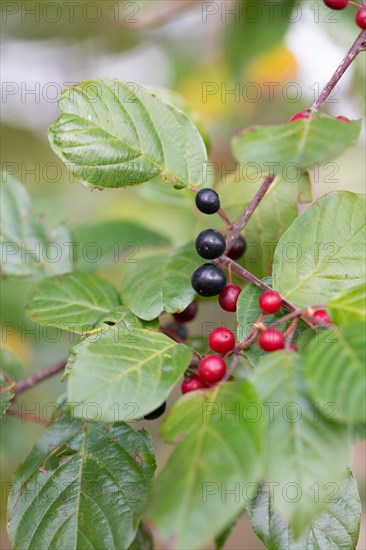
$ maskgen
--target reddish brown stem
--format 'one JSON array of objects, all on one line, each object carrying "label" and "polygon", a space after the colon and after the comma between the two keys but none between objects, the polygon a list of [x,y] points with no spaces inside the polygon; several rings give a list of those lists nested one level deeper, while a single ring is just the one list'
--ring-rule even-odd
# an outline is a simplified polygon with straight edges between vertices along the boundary
[{"label": "reddish brown stem", "polygon": [[233,242],[239,235],[251,217],[261,201],[264,197],[273,182],[276,176],[270,173],[265,179],[258,191],[253,198],[243,213],[239,220],[232,225],[232,229],[226,238],[226,244],[227,242],[226,251],[229,250]]},{"label": "reddish brown stem", "polygon": [[366,50],[366,31],[362,31],[358,36],[353,44],[342,61],[329,81],[325,86],[318,99],[314,103],[309,111],[315,112],[319,111],[324,102],[325,102],[339,81],[355,59],[360,52]]},{"label": "reddish brown stem", "polygon": [[[254,284],[263,290],[272,290],[271,288],[244,268],[229,258],[225,254],[218,259],[213,262],[222,267],[228,268],[230,266],[232,271],[245,280],[250,283]],[[292,311],[296,310],[296,307],[284,298],[282,298],[282,304],[287,308]]]},{"label": "reddish brown stem", "polygon": [[13,386],[13,391],[15,395],[17,395],[22,392],[31,388],[41,382],[49,378],[54,375],[63,370],[66,365],[67,361],[66,359],[62,359],[53,365],[30,376],[29,377],[18,382]]},{"label": "reddish brown stem", "polygon": [[7,411],[7,415],[14,416],[22,420],[23,421],[29,421],[46,426],[48,426],[50,422],[46,419],[40,416],[33,413],[29,413],[9,408]]}]

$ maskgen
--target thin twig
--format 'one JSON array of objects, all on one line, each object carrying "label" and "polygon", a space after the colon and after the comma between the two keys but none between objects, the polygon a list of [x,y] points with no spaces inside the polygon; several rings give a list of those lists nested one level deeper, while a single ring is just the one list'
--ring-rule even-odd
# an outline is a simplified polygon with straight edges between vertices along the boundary
[{"label": "thin twig", "polygon": [[297,325],[299,321],[299,317],[295,317],[297,318],[294,318],[288,329],[284,332],[285,342],[285,346],[284,346],[286,350],[289,349],[292,343],[292,339],[295,333]]},{"label": "thin twig", "polygon": [[[302,308],[297,308],[290,313],[274,321],[270,326],[272,327],[280,325],[294,318],[299,317],[304,318],[308,321],[313,315],[314,311],[320,309],[324,309],[327,307],[324,305],[313,305],[315,306],[310,306]],[[313,322],[317,324],[317,320],[315,318]]]},{"label": "thin twig", "polygon": [[[229,258],[225,255],[224,255],[213,262],[220,266],[228,268],[230,264],[230,266],[232,271],[248,282],[254,284],[263,290],[272,290],[271,288],[244,268]],[[296,307],[283,297],[282,299],[282,303],[285,307],[291,311],[296,310]]]},{"label": "thin twig", "polygon": [[63,359],[49,367],[34,374],[25,379],[18,381],[13,387],[13,391],[15,395],[17,395],[22,392],[31,388],[61,371],[65,368],[68,359]]},{"label": "thin twig", "polygon": [[227,381],[231,377],[233,372],[238,364],[239,358],[238,354],[235,354],[233,358],[231,363],[220,383],[221,384]]},{"label": "thin twig", "polygon": [[314,103],[309,111],[315,112],[319,111],[319,110],[323,104],[327,99],[343,75],[355,59],[360,52],[366,50],[366,31],[362,31],[358,36],[353,44],[342,61],[329,81],[325,86],[318,99]]},{"label": "thin twig", "polygon": [[242,215],[237,222],[232,225],[232,229],[226,238],[226,252],[230,249],[232,245],[234,240],[238,237],[241,232],[268,191],[275,178],[275,174],[269,174],[265,179],[257,192],[247,207]]},{"label": "thin twig", "polygon": [[177,343],[184,343],[184,340],[178,336],[172,327],[167,326],[165,327],[160,327],[158,331],[164,334],[173,340]]},{"label": "thin twig", "polygon": [[46,426],[50,425],[49,424],[49,421],[43,417],[39,415],[37,415],[33,413],[29,413],[10,408],[6,411],[6,415],[14,416],[22,420],[23,421],[29,421]]},{"label": "thin twig", "polygon": [[228,228],[232,228],[233,226],[232,222],[226,213],[222,208],[220,208],[217,213],[225,222],[226,223]]}]

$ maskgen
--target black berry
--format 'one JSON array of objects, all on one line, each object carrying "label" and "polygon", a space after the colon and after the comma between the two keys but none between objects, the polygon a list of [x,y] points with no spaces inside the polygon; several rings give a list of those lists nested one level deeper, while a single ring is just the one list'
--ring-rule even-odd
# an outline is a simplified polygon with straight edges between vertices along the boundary
[{"label": "black berry", "polygon": [[234,241],[232,245],[227,254],[227,256],[233,260],[236,260],[242,257],[246,249],[246,243],[243,237],[242,236],[238,236]]},{"label": "black berry", "polygon": [[179,323],[186,323],[191,321],[196,317],[198,309],[198,305],[196,301],[194,301],[188,305],[186,309],[179,313],[174,313],[173,316],[175,320]]},{"label": "black berry", "polygon": [[208,297],[218,295],[226,285],[226,276],[222,269],[210,263],[199,266],[193,273],[191,281],[192,286],[197,293],[203,296]]},{"label": "black berry", "polygon": [[225,252],[226,244],[225,238],[223,236],[219,231],[213,229],[209,229],[201,232],[198,236],[196,240],[196,249],[198,253],[202,258],[209,259],[214,259],[218,258]]},{"label": "black berry", "polygon": [[175,329],[176,336],[182,340],[185,340],[188,336],[188,330],[185,324],[177,323],[176,322]]},{"label": "black berry", "polygon": [[143,417],[146,420],[153,420],[158,418],[163,415],[166,409],[166,407],[167,405],[165,401],[162,405],[155,410],[148,414]]},{"label": "black berry", "polygon": [[218,194],[212,189],[208,188],[204,188],[197,193],[195,201],[196,201],[196,205],[199,211],[206,214],[215,214],[220,208],[220,202]]}]

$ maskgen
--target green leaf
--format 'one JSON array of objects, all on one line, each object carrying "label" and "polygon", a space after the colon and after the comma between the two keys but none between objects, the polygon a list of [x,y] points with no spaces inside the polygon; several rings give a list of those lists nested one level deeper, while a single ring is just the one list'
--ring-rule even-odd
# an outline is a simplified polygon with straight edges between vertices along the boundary
[{"label": "green leaf", "polygon": [[169,104],[183,112],[195,125],[199,131],[201,135],[205,145],[208,151],[210,148],[210,140],[209,135],[205,126],[204,120],[198,112],[194,111],[188,101],[182,96],[174,90],[166,88],[146,87],[162,101]]},{"label": "green leaf", "polygon": [[73,411],[76,416],[88,419],[89,409],[93,411],[98,421],[130,420],[140,418],[154,410],[163,403],[190,363],[192,352],[187,346],[179,345],[163,334],[133,326],[129,328],[118,324],[108,330],[90,336],[72,348],[67,367],[70,371],[68,375],[68,401],[75,404]]},{"label": "green leaf", "polygon": [[18,358],[13,352],[6,348],[1,346],[0,349],[0,364],[1,368],[0,377],[0,382],[2,385],[6,385],[7,381],[17,381],[21,379],[22,373],[22,364]]},{"label": "green leaf", "polygon": [[78,179],[88,187],[109,188],[123,187],[145,182],[159,175],[163,181],[168,181],[177,188],[200,184],[202,180],[202,165],[208,158],[203,140],[197,129],[182,111],[161,100],[152,92],[136,84],[112,79],[97,79],[82,82],[63,92],[58,105],[64,113],[50,126],[49,135],[51,146]]},{"label": "green leaf", "polygon": [[0,384],[0,418],[1,418],[5,415],[11,404],[11,401],[14,397],[14,393],[11,388],[8,388],[2,387],[2,384]]},{"label": "green leaf", "polygon": [[254,390],[248,381],[225,383],[211,390],[194,392],[180,399],[174,406],[162,426],[162,435],[168,441],[174,441],[180,434],[184,434],[184,440],[177,446],[154,485],[151,504],[148,513],[159,538],[173,549],[187,548],[192,549],[199,548],[220,533],[245,508],[246,498],[251,498],[251,490],[261,475],[261,458],[263,427],[261,418],[255,418],[261,408]]},{"label": "green leaf", "polygon": [[155,467],[155,462],[150,440],[146,431],[136,432],[123,423],[110,425],[90,424],[63,418],[52,426],[39,440],[23,464],[17,469],[13,481],[13,488],[10,494],[8,510],[9,518],[9,535],[14,548],[30,549],[43,548],[73,550],[84,548],[107,548],[113,550],[128,548],[136,535],[146,502]]},{"label": "green leaf", "polygon": [[332,493],[332,486],[328,489],[327,503],[331,503],[328,509],[317,518],[300,538],[294,539],[289,526],[275,510],[276,498],[276,493],[268,491],[263,487],[249,507],[249,514],[254,531],[268,550],[354,550],[357,543],[361,518],[361,504],[357,488],[357,482],[350,471],[341,488],[338,498]]},{"label": "green leaf", "polygon": [[1,366],[0,375],[0,419],[4,416],[11,404],[11,401],[14,397],[12,386],[14,382],[20,379],[22,371],[22,366],[19,360],[11,351],[4,347],[0,347],[0,368]]},{"label": "green leaf", "polygon": [[[311,186],[308,174],[297,174],[294,180],[288,180],[276,178],[266,195],[257,208],[246,225],[244,233],[247,244],[247,250],[241,263],[248,270],[259,278],[271,275],[275,247],[286,229],[291,225],[298,215],[298,202],[311,201]],[[222,207],[232,220],[239,218],[241,214],[255,195],[262,180],[261,175],[254,175],[254,180],[242,176],[247,173],[242,166],[234,177],[217,187]]]},{"label": "green leaf", "polygon": [[235,519],[216,536],[214,541],[215,543],[215,550],[220,550],[224,548],[227,541],[238,522],[241,516],[241,512]]},{"label": "green leaf", "polygon": [[156,318],[164,311],[170,313],[181,312],[194,300],[195,293],[191,285],[191,277],[194,270],[201,262],[192,242],[184,247],[165,253],[156,254],[145,258],[138,263],[131,265],[122,283],[121,300],[136,315],[142,319],[149,320]]},{"label": "green leaf", "polygon": [[298,307],[325,303],[336,294],[361,283],[365,278],[365,215],[365,196],[343,191],[338,191],[326,195],[320,198],[302,214],[298,217],[282,237],[275,251],[273,271],[273,287]]},{"label": "green leaf", "polygon": [[151,535],[143,525],[141,524],[139,528],[135,539],[131,545],[127,550],[153,550],[154,548],[153,539]]},{"label": "green leaf", "polygon": [[327,308],[330,314],[332,321],[338,325],[361,321],[366,322],[366,288],[364,283],[362,284],[351,288],[333,297],[328,303]]},{"label": "green leaf", "polygon": [[0,231],[1,277],[15,277],[31,279],[37,279],[61,273],[67,273],[72,271],[72,259],[70,251],[71,238],[67,229],[64,224],[49,231],[33,212],[30,198],[24,186],[13,177],[4,173],[1,176],[1,193],[2,211]]},{"label": "green leaf", "polygon": [[[259,298],[263,292],[260,288],[253,284],[245,286],[239,296],[237,303],[237,339],[240,342],[247,338],[254,324],[262,313],[259,307]],[[261,357],[266,356],[266,352],[263,351],[256,342],[249,348],[242,351],[254,367],[257,364]],[[266,318],[266,325],[271,324],[276,318],[280,318],[288,312],[281,308],[279,312],[274,315],[268,315]],[[271,287],[271,278],[267,278],[263,280]]]},{"label": "green leaf", "polygon": [[348,325],[343,325],[338,331],[328,330],[320,333],[318,338],[311,343],[306,351],[306,368],[305,372],[311,394],[322,408],[331,403],[336,409],[338,418],[345,421],[366,421],[366,354],[364,337],[365,331],[364,323],[353,323]]},{"label": "green leaf", "polygon": [[309,168],[317,163],[323,163],[334,158],[343,153],[346,148],[352,146],[357,139],[361,129],[361,121],[354,121],[346,124],[332,117],[322,114],[315,114],[311,118],[285,124],[269,126],[254,126],[243,130],[232,138],[232,149],[234,157],[243,164],[258,165],[262,170],[278,174],[282,171],[287,172],[292,166],[294,170]]},{"label": "green leaf", "polygon": [[[261,360],[253,374],[253,382],[265,409],[268,421],[265,440],[266,444],[266,458],[265,477],[266,481],[272,483],[276,494],[276,509],[290,524],[295,536],[299,536],[326,507],[325,499],[330,485],[337,491],[344,476],[350,451],[350,442],[347,429],[330,418],[325,417],[311,401],[307,393],[303,372],[303,358],[297,353],[283,351],[269,354]],[[318,498],[314,500],[314,488],[318,491]]]},{"label": "green leaf", "polygon": [[144,226],[128,221],[111,220],[111,221],[96,222],[79,228],[74,232],[73,239],[77,246],[76,254],[77,256],[77,265],[80,271],[87,272],[100,270],[117,263],[135,263],[141,260],[141,249],[159,247],[170,244],[168,238]]},{"label": "green leaf", "polygon": [[38,323],[56,327],[78,333],[82,333],[94,327],[98,319],[120,304],[117,292],[110,282],[97,276],[76,273],[67,275],[54,277],[45,279],[31,289],[26,310],[28,316]]}]

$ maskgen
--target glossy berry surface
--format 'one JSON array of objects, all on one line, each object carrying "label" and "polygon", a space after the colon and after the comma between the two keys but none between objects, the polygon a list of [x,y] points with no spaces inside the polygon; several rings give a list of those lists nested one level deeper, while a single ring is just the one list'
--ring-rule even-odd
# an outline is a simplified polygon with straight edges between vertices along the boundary
[{"label": "glossy berry surface", "polygon": [[272,314],[278,312],[281,306],[282,301],[280,294],[274,291],[266,291],[262,293],[259,299],[259,306],[263,313]]},{"label": "glossy berry surface", "polygon": [[237,301],[242,289],[238,286],[230,283],[222,290],[219,296],[219,303],[222,309],[229,312],[236,312],[237,308]]},{"label": "glossy berry surface", "polygon": [[238,236],[234,241],[232,245],[227,254],[227,256],[233,260],[236,260],[242,257],[246,249],[246,243],[243,237],[242,236]]},{"label": "glossy berry surface", "polygon": [[269,352],[285,348],[284,347],[285,341],[284,335],[276,329],[270,328],[272,329],[267,329],[262,332],[259,338],[258,342],[260,347],[265,351]]},{"label": "glossy berry surface", "polygon": [[198,267],[193,273],[191,281],[192,286],[196,292],[202,296],[209,297],[217,295],[221,292],[226,285],[226,276],[222,269],[210,263],[208,263]]},{"label": "glossy berry surface", "polygon": [[356,24],[362,29],[366,29],[366,6],[361,8],[356,12],[355,18]]},{"label": "glossy berry surface", "polygon": [[197,376],[191,376],[193,377],[184,380],[181,387],[181,390],[183,394],[187,393],[201,389],[203,389],[207,387],[203,381]]},{"label": "glossy berry surface", "polygon": [[218,194],[212,189],[208,188],[204,188],[197,193],[195,201],[196,202],[196,206],[200,212],[204,213],[209,215],[214,214],[220,209],[220,202]]},{"label": "glossy berry surface", "polygon": [[144,419],[147,420],[153,420],[158,418],[163,415],[166,410],[166,407],[167,405],[165,401],[162,405],[155,410],[148,414],[144,416]]},{"label": "glossy berry surface", "polygon": [[179,323],[187,323],[191,321],[196,317],[198,309],[198,305],[196,301],[194,301],[188,305],[186,309],[179,313],[177,313],[173,314],[174,319]]},{"label": "glossy berry surface", "polygon": [[349,0],[324,0],[324,4],[330,8],[336,10],[341,10],[347,7],[348,3]]},{"label": "glossy berry surface", "polygon": [[309,119],[310,117],[310,115],[306,112],[301,112],[297,113],[290,118],[290,122],[295,122],[299,120]]},{"label": "glossy berry surface", "polygon": [[342,115],[336,117],[337,120],[349,123],[351,122],[350,119]]},{"label": "glossy berry surface", "polygon": [[200,378],[205,382],[212,383],[220,381],[224,376],[226,372],[226,365],[224,360],[219,356],[213,355],[209,355],[200,361],[198,369],[198,373]]},{"label": "glossy berry surface", "polygon": [[207,259],[215,259],[220,257],[225,251],[226,246],[226,242],[224,236],[218,231],[213,229],[209,229],[201,232],[198,236],[195,243],[197,252],[202,258]]},{"label": "glossy berry surface", "polygon": [[235,345],[235,337],[232,331],[228,329],[224,328],[217,328],[210,333],[208,337],[208,343],[211,349],[219,353],[225,353],[232,350]]},{"label": "glossy berry surface", "polygon": [[313,316],[320,324],[324,325],[328,325],[332,323],[332,322],[326,310],[316,310]]}]

